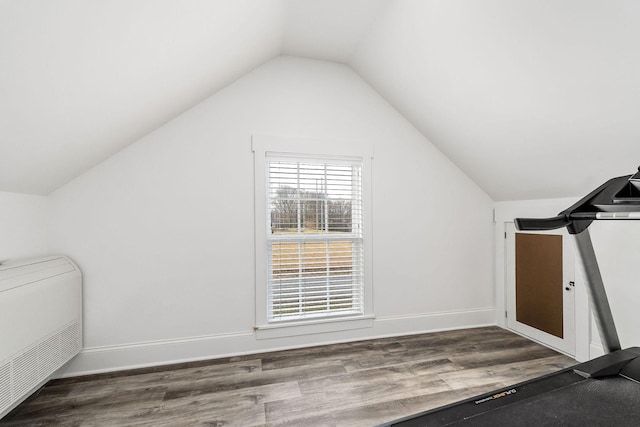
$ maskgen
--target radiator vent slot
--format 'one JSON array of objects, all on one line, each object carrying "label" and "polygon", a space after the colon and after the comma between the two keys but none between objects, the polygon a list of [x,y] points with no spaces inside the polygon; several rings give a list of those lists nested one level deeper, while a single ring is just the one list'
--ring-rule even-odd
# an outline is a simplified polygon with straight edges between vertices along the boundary
[{"label": "radiator vent slot", "polygon": [[13,387],[12,394],[15,396],[19,396],[24,394],[37,385],[39,381],[39,371],[37,346],[16,357],[13,362],[12,377]]},{"label": "radiator vent slot", "polygon": [[11,363],[7,361],[0,365],[0,413],[2,413],[4,409],[8,408],[11,403],[12,399],[11,374]]},{"label": "radiator vent slot", "polygon": [[61,362],[64,363],[77,354],[81,349],[81,336],[79,322],[75,322],[63,330],[60,335],[61,358]]},{"label": "radiator vent slot", "polygon": [[56,371],[61,364],[61,357],[60,334],[57,334],[45,340],[45,341],[38,345],[38,352],[39,374],[40,377],[47,376]]}]

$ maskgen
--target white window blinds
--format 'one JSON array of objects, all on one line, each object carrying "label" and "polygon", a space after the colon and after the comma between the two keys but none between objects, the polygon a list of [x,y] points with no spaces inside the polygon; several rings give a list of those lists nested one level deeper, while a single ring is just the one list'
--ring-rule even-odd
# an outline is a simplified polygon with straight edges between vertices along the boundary
[{"label": "white window blinds", "polygon": [[267,153],[267,187],[268,321],[290,320],[363,313],[363,288],[362,183],[362,160],[355,158],[295,158]]}]

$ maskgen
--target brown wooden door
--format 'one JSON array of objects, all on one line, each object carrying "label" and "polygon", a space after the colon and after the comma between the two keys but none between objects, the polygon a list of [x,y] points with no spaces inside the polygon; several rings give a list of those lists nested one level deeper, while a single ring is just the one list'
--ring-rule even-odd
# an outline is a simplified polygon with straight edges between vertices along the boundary
[{"label": "brown wooden door", "polygon": [[574,261],[573,244],[569,235],[563,230],[556,230],[548,232],[516,232],[513,223],[505,223],[505,237],[506,275],[505,279],[506,325],[509,329],[570,355],[575,355],[575,342],[576,338],[575,323]]},{"label": "brown wooden door", "polygon": [[563,339],[563,273],[562,244],[563,236],[558,235],[516,233],[516,320],[520,322]]}]

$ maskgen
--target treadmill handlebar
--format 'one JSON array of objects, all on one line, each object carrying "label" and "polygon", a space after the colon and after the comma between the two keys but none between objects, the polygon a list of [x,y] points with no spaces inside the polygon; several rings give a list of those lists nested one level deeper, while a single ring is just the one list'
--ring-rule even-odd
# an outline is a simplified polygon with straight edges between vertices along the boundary
[{"label": "treadmill handlebar", "polygon": [[552,230],[566,227],[570,225],[571,221],[564,215],[557,215],[559,216],[548,218],[515,218],[515,226],[518,231],[537,231]]},{"label": "treadmill handlebar", "polygon": [[[640,211],[636,212],[575,212],[568,215],[562,213],[558,216],[547,218],[515,218],[514,220],[517,231],[548,231],[568,227],[571,234],[578,234],[571,229],[577,223],[583,222],[589,223],[594,220],[640,220]],[[583,227],[579,232],[583,231],[587,227]]]},{"label": "treadmill handlebar", "polygon": [[[583,233],[594,220],[605,219],[637,219],[638,212],[630,214],[630,205],[640,206],[640,188],[637,195],[632,193],[633,197],[626,197],[626,192],[632,194],[631,190],[625,188],[629,186],[631,174],[610,179],[577,202],[554,217],[546,218],[517,218],[514,220],[517,231],[541,231],[552,230],[566,227],[569,233],[573,235]],[[619,194],[624,193],[624,197]],[[638,175],[640,180],[640,171]],[[602,210],[609,211],[606,213]]]}]

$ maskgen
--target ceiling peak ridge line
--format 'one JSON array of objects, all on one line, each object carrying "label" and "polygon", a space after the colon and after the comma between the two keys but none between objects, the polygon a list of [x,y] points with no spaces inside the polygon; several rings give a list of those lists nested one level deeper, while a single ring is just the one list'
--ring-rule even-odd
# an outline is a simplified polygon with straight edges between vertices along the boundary
[{"label": "ceiling peak ridge line", "polygon": [[371,38],[375,30],[381,23],[383,19],[387,14],[392,5],[393,0],[381,0],[378,5],[378,9],[364,31],[362,32],[361,36],[354,45],[346,63],[351,67],[355,58],[362,48],[365,43]]},{"label": "ceiling peak ridge line", "polygon": [[412,129],[428,142],[439,154],[465,177],[474,186],[488,197],[494,203],[498,201],[494,196],[477,182],[459,165],[454,161],[436,144],[411,120],[391,101],[373,84],[355,68],[348,64],[347,65],[360,79],[363,83],[370,87],[373,92],[377,94],[384,103],[392,110],[410,125]]}]

